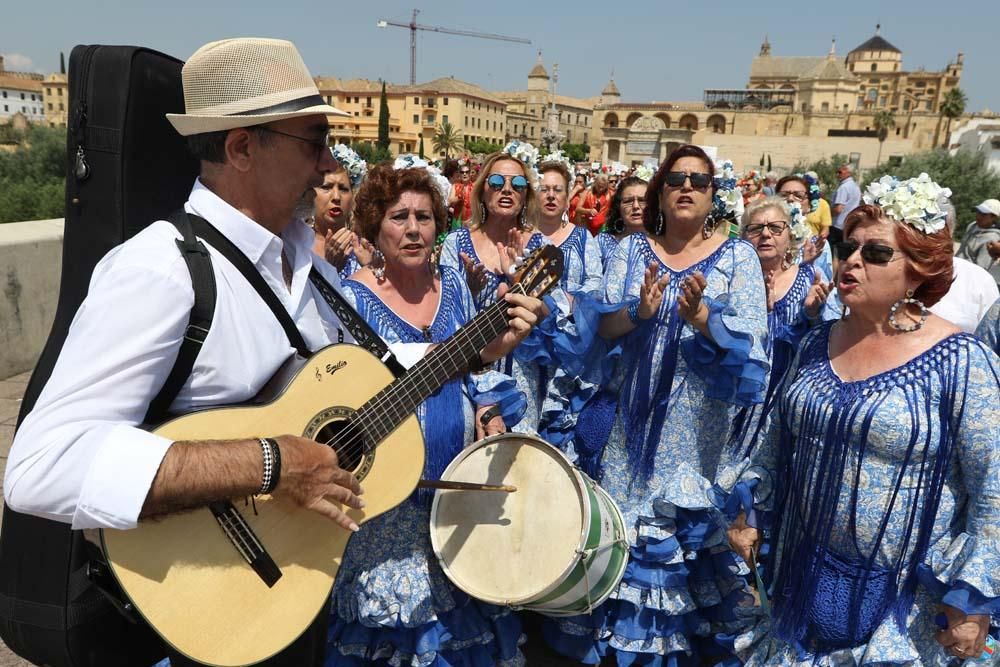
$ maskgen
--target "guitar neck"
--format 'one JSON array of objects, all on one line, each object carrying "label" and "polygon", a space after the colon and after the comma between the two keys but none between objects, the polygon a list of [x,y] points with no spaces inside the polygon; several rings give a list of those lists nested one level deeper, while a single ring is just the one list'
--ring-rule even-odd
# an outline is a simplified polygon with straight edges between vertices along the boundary
[{"label": "guitar neck", "polygon": [[[362,427],[373,446],[383,440],[414,412],[419,404],[448,381],[466,372],[473,362],[478,362],[480,350],[508,327],[507,302],[501,299],[482,311],[443,343],[436,346],[429,353],[402,376],[383,389],[357,410],[355,419]],[[524,293],[521,285],[516,285],[509,290],[516,293]]]}]

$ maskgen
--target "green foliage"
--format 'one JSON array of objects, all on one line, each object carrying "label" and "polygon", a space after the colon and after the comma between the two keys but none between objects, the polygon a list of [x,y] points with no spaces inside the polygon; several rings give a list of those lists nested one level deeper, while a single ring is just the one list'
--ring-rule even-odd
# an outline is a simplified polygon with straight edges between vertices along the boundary
[{"label": "green foliage", "polygon": [[460,150],[463,145],[462,137],[458,129],[449,122],[446,121],[441,123],[433,138],[432,146],[435,153],[444,152],[446,158],[449,158],[452,152]]},{"label": "green foliage", "polygon": [[590,146],[586,144],[580,144],[564,143],[559,147],[572,162],[580,162],[589,160]]},{"label": "green foliage", "polygon": [[390,116],[386,92],[386,84],[383,80],[380,98],[378,133],[378,140],[377,144],[379,148],[388,151],[390,143],[389,130],[389,124]]},{"label": "green foliage", "polygon": [[420,137],[419,146],[418,157],[425,158],[424,137],[422,133]]},{"label": "green foliage", "polygon": [[28,130],[21,132],[6,127],[0,134],[0,143],[17,146],[12,150],[0,149],[0,222],[10,222],[63,217],[64,211],[65,165],[66,156],[65,130],[32,125]]},{"label": "green foliage", "polygon": [[849,162],[848,156],[843,154],[835,154],[830,157],[809,164],[805,163],[799,163],[794,166],[790,173],[802,173],[813,170],[817,174],[822,193],[827,200],[832,200],[835,191],[839,184],[839,180],[836,175],[836,171],[840,166]]},{"label": "green foliage", "polygon": [[502,150],[502,145],[493,143],[485,140],[473,140],[465,142],[465,147],[468,152],[474,154],[490,154]]},{"label": "green foliage", "polygon": [[896,124],[893,112],[888,110],[880,110],[875,115],[873,121],[879,143],[878,154],[876,160],[876,165],[881,164],[881,154],[884,142],[888,136],[889,132]]},{"label": "green foliage", "polygon": [[984,153],[961,151],[954,155],[943,149],[937,149],[927,152],[906,156],[900,166],[883,165],[866,173],[866,182],[872,182],[887,174],[903,179],[914,177],[926,172],[937,183],[952,190],[951,202],[955,206],[957,217],[954,236],[960,239],[966,226],[973,219],[972,208],[987,198],[996,197],[1000,189],[1000,176],[989,169]]},{"label": "green foliage", "polygon": [[351,148],[372,167],[376,163],[394,159],[391,151],[387,148],[381,148],[374,144],[365,142],[359,142],[351,144]]},{"label": "green foliage", "polygon": [[950,131],[952,120],[959,117],[964,113],[967,102],[967,98],[964,92],[959,88],[955,88],[948,91],[943,97],[940,109],[942,115],[948,119],[942,144],[947,148],[950,141]]}]

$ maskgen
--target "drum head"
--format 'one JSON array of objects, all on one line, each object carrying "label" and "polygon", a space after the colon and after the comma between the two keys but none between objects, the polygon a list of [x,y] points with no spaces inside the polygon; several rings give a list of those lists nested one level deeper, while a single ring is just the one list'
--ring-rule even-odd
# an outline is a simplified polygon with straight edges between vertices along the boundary
[{"label": "drum head", "polygon": [[488,438],[469,447],[455,459],[441,477],[450,481],[513,485],[518,491],[510,492],[438,490],[432,507],[431,536],[433,547],[447,575],[459,588],[475,598],[496,604],[520,604],[537,596],[561,581],[575,563],[576,553],[583,541],[584,517],[582,480],[560,452],[540,439],[523,434],[505,434]]}]

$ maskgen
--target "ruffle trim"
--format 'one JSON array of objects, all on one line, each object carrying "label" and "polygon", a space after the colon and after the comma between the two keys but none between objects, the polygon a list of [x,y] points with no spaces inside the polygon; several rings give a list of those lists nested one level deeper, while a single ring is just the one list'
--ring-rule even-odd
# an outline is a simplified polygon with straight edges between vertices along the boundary
[{"label": "ruffle trim", "polygon": [[553,648],[569,657],[594,664],[607,655],[615,654],[619,665],[640,664],[675,664],[675,660],[688,660],[680,654],[710,656],[720,662],[732,657],[733,638],[753,623],[760,612],[746,578],[748,567],[729,547],[716,509],[689,509],[666,503],[656,503],[653,517],[640,517],[636,539],[622,582],[611,598],[590,615],[549,620],[545,636]]},{"label": "ruffle trim", "polygon": [[[919,581],[932,595],[943,603],[971,615],[983,614],[994,616],[1000,615],[1000,597],[990,595],[994,590],[985,587],[991,582],[984,581],[981,577],[973,577],[972,568],[968,565],[974,560],[978,539],[966,533],[962,533],[950,541],[945,550],[934,549],[929,555],[929,563],[923,563],[917,566],[917,576]],[[983,574],[993,576],[995,582],[996,572],[986,564],[979,566]],[[991,543],[987,549],[994,557],[998,550],[996,543]]]},{"label": "ruffle trim", "polygon": [[769,365],[766,361],[751,358],[754,341],[753,335],[728,329],[724,317],[737,315],[728,304],[728,295],[722,295],[719,299],[703,296],[702,300],[709,307],[708,326],[714,343],[699,332],[692,337],[681,339],[681,350],[689,366],[706,384],[706,396],[739,406],[748,406],[762,402],[765,396]]},{"label": "ruffle trim", "polygon": [[454,596],[462,601],[453,609],[437,613],[437,620],[413,628],[374,626],[333,616],[328,634],[328,653],[325,666],[332,667],[372,665],[376,661],[395,667],[448,667],[460,665],[464,667],[521,667],[526,663],[519,647],[525,640],[519,618],[508,610],[475,600],[456,591]]}]

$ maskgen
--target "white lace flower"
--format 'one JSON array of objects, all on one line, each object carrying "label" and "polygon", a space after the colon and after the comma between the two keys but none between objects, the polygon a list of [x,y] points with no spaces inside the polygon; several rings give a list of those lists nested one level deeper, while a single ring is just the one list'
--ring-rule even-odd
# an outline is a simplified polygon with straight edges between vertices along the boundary
[{"label": "white lace flower", "polygon": [[867,186],[863,198],[866,203],[881,207],[886,216],[898,221],[908,224],[926,234],[935,233],[946,226],[946,216],[945,205],[952,194],[950,189],[941,187],[924,172],[917,177],[902,181],[887,175]]},{"label": "white lace flower", "polygon": [[644,164],[636,167],[632,175],[635,177],[648,183],[655,174],[655,169],[648,165]]},{"label": "white lace flower", "polygon": [[510,141],[503,149],[503,152],[507,153],[521,162],[528,168],[528,177],[536,183],[538,182],[539,176],[537,169],[539,154],[537,148],[526,142],[521,142],[515,139]]},{"label": "white lace flower", "polygon": [[806,218],[800,206],[794,203],[789,205],[790,217],[790,233],[793,239],[797,241],[802,241],[809,235],[810,229],[807,223]]},{"label": "white lace flower", "polygon": [[357,188],[367,173],[367,163],[352,149],[346,145],[339,143],[330,148],[331,153],[333,157],[345,170],[348,174],[349,179],[353,188]]}]

